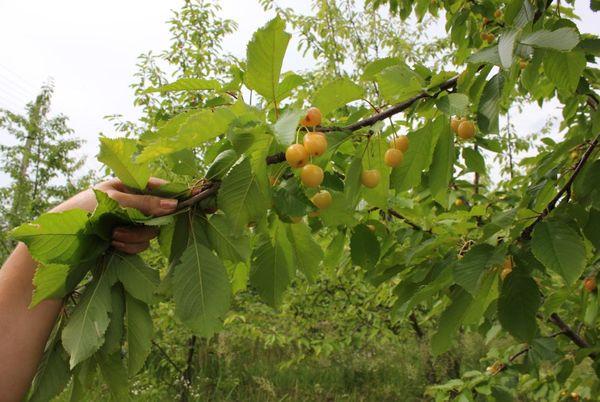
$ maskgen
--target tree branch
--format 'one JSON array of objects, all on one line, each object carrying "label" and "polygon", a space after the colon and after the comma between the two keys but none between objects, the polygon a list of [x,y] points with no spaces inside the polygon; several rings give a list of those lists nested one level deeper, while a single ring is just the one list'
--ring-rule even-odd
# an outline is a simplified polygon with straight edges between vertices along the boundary
[{"label": "tree branch", "polygon": [[[549,319],[549,321],[556,325],[561,331],[560,334],[563,334],[571,340],[575,344],[581,348],[589,348],[592,346],[583,338],[568,325],[567,325],[557,313],[552,313]],[[589,353],[589,355],[592,359],[596,359],[599,356],[595,353]]]},{"label": "tree branch", "polygon": [[178,203],[177,210],[181,210],[185,208],[193,205],[216,194],[220,186],[220,181],[213,181],[207,183],[201,191],[187,199]]},{"label": "tree branch", "polygon": [[552,199],[538,216],[533,223],[524,229],[520,237],[521,239],[526,240],[531,238],[531,234],[536,225],[546,217],[554,209],[555,209],[558,202],[566,193],[568,197],[570,197],[572,184],[583,168],[585,164],[589,159],[595,148],[598,144],[600,140],[600,133],[590,144],[578,163],[572,175],[559,191],[556,196]]}]

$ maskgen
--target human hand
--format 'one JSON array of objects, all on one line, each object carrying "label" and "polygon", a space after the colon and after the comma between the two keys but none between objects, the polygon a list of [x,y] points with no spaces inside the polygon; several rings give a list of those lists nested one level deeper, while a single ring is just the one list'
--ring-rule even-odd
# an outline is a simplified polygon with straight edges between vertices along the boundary
[{"label": "human hand", "polygon": [[[95,185],[94,189],[104,192],[111,198],[118,202],[123,207],[129,207],[137,209],[146,215],[153,216],[161,216],[176,212],[178,200],[158,197],[152,195],[132,193],[119,179],[113,178]],[[113,228],[112,246],[118,250],[130,254],[135,254],[147,250],[151,239],[157,236],[158,231],[155,227],[139,226],[125,226]],[[96,197],[91,189],[80,193],[53,209],[54,212],[64,211],[70,209],[79,208],[91,211],[96,207]],[[168,182],[157,178],[150,178],[147,186],[148,190],[155,189]]]}]

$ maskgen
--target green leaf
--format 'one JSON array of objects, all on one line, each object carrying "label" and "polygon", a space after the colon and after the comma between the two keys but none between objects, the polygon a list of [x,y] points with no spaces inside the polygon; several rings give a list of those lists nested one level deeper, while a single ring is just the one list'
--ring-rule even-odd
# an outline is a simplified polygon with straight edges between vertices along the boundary
[{"label": "green leaf", "polygon": [[462,155],[465,161],[466,167],[467,167],[467,171],[474,172],[485,175],[486,171],[485,162],[483,156],[476,150],[472,148],[466,147],[463,150]]},{"label": "green leaf", "polygon": [[54,341],[50,343],[41,360],[31,387],[28,402],[44,402],[49,401],[61,393],[69,381],[71,374],[69,370],[69,366],[65,358],[65,353],[58,337]]},{"label": "green leaf", "polygon": [[525,341],[530,341],[536,334],[538,329],[536,321],[536,314],[541,304],[541,296],[536,283],[532,278],[518,273],[518,266],[516,269],[504,279],[498,303],[498,318],[503,328],[520,340]]},{"label": "green leaf", "polygon": [[404,65],[397,65],[386,68],[377,74],[377,80],[381,94],[389,102],[399,102],[405,100],[422,92],[424,83],[422,78],[417,74]]},{"label": "green leaf", "polygon": [[104,137],[100,137],[100,151],[97,157],[99,161],[108,166],[125,185],[133,189],[142,190],[146,188],[150,174],[147,164],[143,164],[134,162],[133,157],[138,153],[137,141],[132,139],[124,138],[111,139]]},{"label": "green leaf", "polygon": [[129,401],[129,388],[127,380],[127,374],[119,353],[116,353],[109,356],[99,355],[97,361],[103,378],[107,385],[112,400],[116,402]]},{"label": "green leaf", "polygon": [[111,309],[111,288],[116,280],[115,274],[106,268],[96,274],[93,280],[86,288],[80,300],[71,315],[62,332],[62,344],[70,356],[70,365],[71,369],[84,360],[90,357],[103,345],[105,332],[109,324],[109,313]]},{"label": "green leaf", "polygon": [[277,103],[280,99],[277,99],[277,92],[279,85],[279,81],[282,64],[291,35],[285,32],[285,23],[281,18],[277,17],[255,32],[247,48],[247,66],[244,78],[246,86],[250,89],[254,90],[262,96],[269,102]]},{"label": "green leaf", "polygon": [[370,62],[365,66],[364,71],[360,79],[364,81],[369,81],[374,80],[376,75],[381,71],[386,68],[401,63],[400,58],[390,57],[385,57],[387,58],[378,59]]},{"label": "green leaf", "polygon": [[554,31],[550,31],[543,29],[538,30],[527,35],[521,38],[520,43],[539,48],[546,48],[561,51],[571,51],[579,42],[579,35],[576,29],[569,27],[563,27]]},{"label": "green leaf", "polygon": [[149,88],[142,93],[162,92],[181,91],[211,90],[219,90],[221,87],[220,83],[214,79],[186,78],[182,78],[172,83],[161,86],[157,88]]},{"label": "green leaf", "polygon": [[273,207],[282,220],[289,222],[291,217],[301,217],[305,215],[309,212],[315,210],[314,204],[308,199],[304,192],[304,189],[300,187],[299,181],[294,178],[287,180],[281,185],[274,188],[272,200],[273,200]]},{"label": "green leaf", "polygon": [[311,282],[317,278],[319,264],[323,260],[324,254],[320,246],[316,241],[308,226],[302,223],[287,225],[286,232],[291,246],[292,254],[294,258],[294,264],[307,278]]},{"label": "green leaf", "polygon": [[80,264],[75,266],[71,266],[62,264],[40,264],[36,269],[33,281],[35,287],[31,301],[30,308],[34,307],[42,301],[48,299],[58,299],[62,298],[72,291],[83,278],[90,268],[89,264]]},{"label": "green leaf", "polygon": [[380,172],[380,181],[375,188],[363,188],[361,193],[364,200],[373,206],[381,208],[385,210],[388,208],[391,168],[385,164],[384,157],[386,151],[389,147],[387,139],[380,135],[371,136],[368,146],[368,150],[364,154],[362,160],[362,170],[375,169]]},{"label": "green leaf", "polygon": [[111,303],[110,322],[105,334],[105,341],[100,351],[107,356],[121,351],[121,344],[123,339],[124,331],[125,299],[123,287],[119,284],[115,284],[111,289]]},{"label": "green leaf", "polygon": [[152,320],[150,314],[148,305],[126,293],[125,297],[126,311],[127,343],[128,347],[128,369],[130,377],[134,376],[143,366],[147,357],[150,353],[153,330]]},{"label": "green leaf", "polygon": [[431,164],[434,150],[439,136],[447,123],[445,116],[436,119],[433,123],[429,123],[416,131],[408,134],[410,146],[405,155],[404,160],[401,166],[392,170],[390,179],[392,187],[399,191],[404,191],[417,186],[421,183],[421,175],[424,170],[428,169]]},{"label": "green leaf", "polygon": [[556,51],[548,51],[544,53],[543,62],[544,70],[547,76],[558,89],[567,91],[571,93],[575,91],[585,68],[587,61],[584,53],[580,51],[573,51],[568,53],[564,53]]},{"label": "green leaf", "polygon": [[154,299],[154,293],[157,289],[160,282],[159,272],[147,265],[141,257],[137,255],[126,255],[115,253],[112,258],[110,266],[114,269],[119,281],[122,283],[127,293],[139,300],[147,304],[151,304]]},{"label": "green leaf", "polygon": [[238,230],[234,230],[233,227],[226,216],[219,214],[214,214],[209,218],[204,220],[205,224],[205,228],[212,248],[216,251],[220,258],[234,262],[243,262],[247,261],[250,255],[250,240],[247,234]]},{"label": "green leaf", "polygon": [[498,46],[491,46],[480,50],[468,57],[467,62],[477,64],[483,63],[496,65],[500,66],[501,63]]},{"label": "green leaf", "polygon": [[222,182],[218,195],[217,201],[220,208],[229,218],[235,229],[241,229],[252,220],[257,220],[265,213],[268,207],[268,203],[266,195],[263,188],[259,184],[256,174],[252,171],[249,158],[245,157],[233,166]]},{"label": "green leaf", "polygon": [[238,159],[237,153],[233,149],[229,149],[220,153],[215,159],[211,165],[208,169],[206,175],[205,174],[206,179],[212,180],[214,179],[221,180],[235,163]]},{"label": "green leaf", "polygon": [[587,239],[593,244],[597,251],[600,250],[600,210],[593,208],[590,211],[588,220],[583,230],[584,233]]},{"label": "green leaf", "polygon": [[296,139],[297,128],[301,117],[304,113],[302,110],[287,109],[281,116],[273,126],[273,131],[277,140],[279,144],[286,146],[292,144]]},{"label": "green leaf", "polygon": [[276,95],[276,100],[281,101],[290,96],[293,90],[297,87],[305,83],[305,79],[299,75],[291,72],[287,72],[289,73],[284,74],[282,79],[277,88]]},{"label": "green leaf", "polygon": [[441,97],[436,100],[436,105],[438,109],[450,116],[458,115],[459,116],[465,115],[468,113],[468,109],[470,101],[467,95],[458,93],[452,93]]},{"label": "green leaf", "polygon": [[570,226],[566,223],[556,220],[551,219],[541,222],[536,225],[532,235],[532,250],[535,257],[548,269],[560,274],[565,280],[567,285],[571,285],[580,277],[585,267],[586,258],[583,240],[579,234]]},{"label": "green leaf", "polygon": [[472,247],[457,264],[453,272],[454,278],[456,282],[467,291],[475,296],[481,282],[483,274],[489,269],[502,264],[503,260],[502,254],[496,253],[496,249],[492,246],[488,244],[480,244]]},{"label": "green leaf", "polygon": [[456,288],[451,295],[452,302],[443,312],[439,319],[438,330],[433,336],[431,340],[432,353],[436,356],[448,351],[452,346],[453,340],[461,324],[463,318],[473,300],[470,294],[461,288]]},{"label": "green leaf", "polygon": [[340,107],[341,107],[352,101],[359,99],[363,96],[364,92],[363,88],[347,78],[340,78],[322,86],[315,94],[312,99],[312,104],[320,109],[323,115],[326,115]]},{"label": "green leaf", "polygon": [[87,231],[88,213],[80,209],[74,209],[63,212],[44,214],[32,222],[24,224],[12,230],[11,235],[14,239],[24,242],[32,256],[38,261],[45,263],[68,264],[76,264],[94,258],[104,251],[108,244]]},{"label": "green leaf", "polygon": [[448,207],[448,187],[453,174],[453,168],[455,160],[454,136],[447,121],[440,133],[435,149],[429,175],[429,185],[432,196],[436,201],[446,208]]},{"label": "green leaf", "polygon": [[218,258],[206,247],[195,240],[187,248],[181,257],[179,264],[174,267],[173,292],[175,303],[175,313],[193,332],[200,336],[210,337],[220,328],[222,320],[229,308],[231,291],[226,269]]},{"label": "green leaf", "polygon": [[477,122],[480,130],[484,133],[498,133],[499,129],[499,125],[498,121],[500,108],[500,103],[505,79],[501,73],[498,73],[487,82],[484,88],[479,101],[477,112]]},{"label": "green leaf", "polygon": [[278,306],[282,301],[284,293],[291,281],[290,267],[290,263],[280,241],[276,237],[274,245],[268,239],[261,241],[253,251],[250,278],[251,285],[256,288],[262,299],[268,304],[274,307]]},{"label": "green leaf", "polygon": [[367,269],[373,268],[379,259],[380,255],[380,246],[376,236],[366,225],[361,224],[356,226],[353,231],[350,241],[350,248],[352,263]]},{"label": "green leaf", "polygon": [[219,107],[215,108],[196,110],[180,114],[171,119],[165,124],[150,138],[145,141],[146,145],[136,160],[137,163],[144,164],[161,156],[171,154],[186,149],[192,149],[201,145],[205,142],[213,139],[225,133],[229,126],[236,116],[229,107]]},{"label": "green leaf", "polygon": [[514,29],[509,29],[502,34],[499,39],[498,45],[498,49],[499,57],[501,62],[501,66],[505,69],[509,69],[513,63],[513,56],[516,44],[517,39],[521,32],[520,30]]}]

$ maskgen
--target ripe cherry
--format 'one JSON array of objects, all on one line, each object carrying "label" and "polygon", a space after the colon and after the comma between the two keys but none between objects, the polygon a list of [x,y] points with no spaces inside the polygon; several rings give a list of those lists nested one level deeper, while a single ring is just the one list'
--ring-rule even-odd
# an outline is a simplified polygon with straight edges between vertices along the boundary
[{"label": "ripe cherry", "polygon": [[311,199],[312,203],[318,208],[321,209],[325,209],[329,207],[331,205],[332,201],[332,197],[328,190],[323,190],[315,194]]},{"label": "ripe cherry", "polygon": [[503,14],[502,10],[499,9],[495,11],[494,16],[497,20],[498,19],[502,18]]},{"label": "ripe cherry", "polygon": [[495,35],[492,33],[491,33],[487,34],[487,35],[486,39],[485,39],[487,43],[491,44],[495,39]]},{"label": "ripe cherry", "polygon": [[402,151],[398,149],[392,148],[390,148],[385,152],[384,157],[384,161],[386,165],[392,167],[396,167],[400,165],[403,161],[404,156]]},{"label": "ripe cherry", "polygon": [[301,119],[300,124],[301,125],[305,127],[313,127],[317,126],[321,124],[322,116],[321,112],[318,108],[314,107],[310,107],[307,111],[306,115]]},{"label": "ripe cherry", "polygon": [[380,173],[378,170],[374,169],[369,169],[371,170],[366,170],[362,172],[361,177],[361,182],[365,187],[372,188],[376,187],[379,184],[380,180]]},{"label": "ripe cherry", "polygon": [[464,205],[464,202],[462,198],[457,198],[454,203],[456,207],[460,207]]},{"label": "ripe cherry", "polygon": [[319,156],[323,154],[327,149],[327,140],[323,133],[317,132],[306,133],[303,139],[303,144],[307,152],[312,156]]},{"label": "ripe cherry", "polygon": [[303,167],[307,163],[309,158],[309,154],[303,145],[299,144],[293,144],[287,148],[285,154],[286,160],[292,168],[296,168]]},{"label": "ripe cherry", "polygon": [[454,131],[456,134],[458,131],[458,127],[460,124],[464,119],[460,118],[453,117],[452,119],[451,117],[451,121],[450,123],[452,131]]},{"label": "ripe cherry", "polygon": [[318,166],[313,164],[308,164],[302,168],[300,175],[301,180],[304,185],[311,188],[318,187],[322,182],[324,178],[324,173],[322,169]]},{"label": "ripe cherry", "polygon": [[587,291],[591,293],[595,291],[597,288],[597,284],[596,279],[594,276],[590,276],[584,280],[584,287]]},{"label": "ripe cherry", "polygon": [[409,140],[407,136],[405,135],[400,135],[390,141],[390,148],[394,148],[399,150],[403,152],[403,153],[407,151],[409,146]]},{"label": "ripe cherry", "polygon": [[473,122],[469,120],[465,120],[460,123],[457,130],[457,134],[461,139],[466,140],[473,138],[475,134],[475,126]]}]

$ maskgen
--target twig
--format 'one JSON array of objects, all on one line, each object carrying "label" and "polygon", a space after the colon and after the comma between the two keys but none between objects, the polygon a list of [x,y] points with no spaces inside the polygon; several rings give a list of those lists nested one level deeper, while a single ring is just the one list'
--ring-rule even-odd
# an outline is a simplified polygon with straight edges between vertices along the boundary
[{"label": "twig", "polygon": [[179,203],[176,210],[180,210],[193,205],[216,194],[220,186],[220,182],[216,181],[212,181],[214,182],[209,182],[202,191]]},{"label": "twig", "polygon": [[189,397],[189,390],[192,384],[193,366],[193,360],[195,353],[195,348],[197,337],[194,335],[188,339],[188,354],[186,368],[183,373],[182,380],[182,390],[180,400],[182,402],[187,402]]},{"label": "twig", "polygon": [[[556,325],[561,331],[561,334],[563,334],[571,340],[576,345],[581,348],[589,348],[591,345],[568,325],[567,325],[557,313],[552,313],[549,319],[549,321]],[[588,355],[593,359],[597,358],[597,354],[592,352]]]},{"label": "twig", "polygon": [[160,345],[153,340],[152,345],[158,349],[158,350],[164,357],[176,370],[179,374],[180,377],[183,377],[183,371],[170,357],[164,350]]},{"label": "twig", "polygon": [[413,222],[398,212],[393,209],[389,208],[391,209],[388,209],[388,213],[398,219],[403,220],[403,221],[414,229],[420,231],[426,232],[428,233],[432,233],[430,229],[425,229],[419,225]]}]

